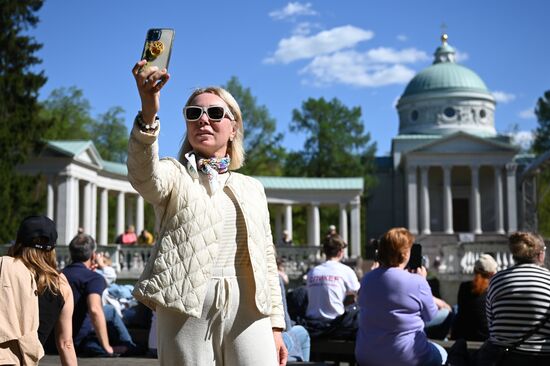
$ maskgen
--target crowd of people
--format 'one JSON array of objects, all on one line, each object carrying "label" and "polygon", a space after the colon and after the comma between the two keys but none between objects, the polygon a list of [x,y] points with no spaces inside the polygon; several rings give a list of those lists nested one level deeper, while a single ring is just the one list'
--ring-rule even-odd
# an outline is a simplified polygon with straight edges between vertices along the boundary
[{"label": "crowd of people", "polygon": [[[43,216],[32,216],[23,221],[7,257],[0,257],[0,340],[0,363],[36,365],[45,351],[58,351],[62,365],[76,365],[76,355],[114,357],[136,353],[136,345],[125,326],[136,312],[134,307],[125,308],[123,299],[136,301],[152,310],[146,320],[153,323],[149,347],[163,365],[285,365],[288,360],[309,361],[311,337],[352,338],[356,343],[355,355],[359,365],[444,365],[449,359],[456,365],[458,358],[430,339],[428,330],[437,328],[446,337],[485,341],[473,361],[480,365],[541,365],[550,363],[550,272],[543,267],[546,247],[539,235],[521,232],[510,235],[509,246],[517,265],[499,272],[492,257],[483,254],[476,263],[474,279],[460,287],[458,308],[454,310],[432,291],[425,265],[407,266],[415,237],[405,228],[391,228],[379,239],[377,264],[361,278],[343,262],[347,245],[332,226],[322,242],[325,261],[308,271],[304,288],[287,293],[281,262],[277,263],[264,188],[256,179],[235,172],[244,162],[243,123],[241,111],[234,97],[222,87],[197,88],[188,98],[183,111],[187,131],[178,158],[158,158],[160,91],[171,77],[166,71],[147,67],[144,59],[132,68],[142,106],[130,134],[127,166],[129,182],[159,213],[159,237],[135,288],[116,285],[116,274],[105,257],[97,252],[94,238],[80,231],[69,245],[71,263],[58,273],[55,252],[57,234],[54,222]],[[144,231],[138,236],[131,225],[116,239],[121,245],[152,244],[152,236]],[[293,245],[290,235],[285,236],[282,245]]]}]

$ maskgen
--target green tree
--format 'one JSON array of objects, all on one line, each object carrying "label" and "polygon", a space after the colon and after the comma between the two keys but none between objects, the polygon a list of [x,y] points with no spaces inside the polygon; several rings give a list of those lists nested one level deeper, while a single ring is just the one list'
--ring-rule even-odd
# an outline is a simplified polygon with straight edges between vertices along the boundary
[{"label": "green tree", "polygon": [[0,146],[2,146],[2,159],[0,159],[0,213],[0,228],[0,241],[5,242],[14,238],[19,223],[26,215],[42,211],[44,203],[37,188],[40,177],[19,176],[16,171],[16,166],[25,162],[28,158],[39,146],[42,135],[50,126],[51,122],[40,118],[39,114],[38,91],[47,81],[43,71],[36,71],[41,61],[35,54],[42,46],[32,37],[28,35],[30,29],[35,27],[39,20],[36,14],[43,4],[41,0],[2,0],[0,4]]},{"label": "green tree", "polygon": [[52,127],[44,134],[44,138],[48,140],[87,140],[92,137],[91,130],[94,123],[93,119],[90,114],[91,108],[89,101],[85,98],[82,91],[76,87],[74,86],[68,88],[62,87],[63,88],[54,89],[43,103],[43,109],[42,114],[43,118],[52,121]]},{"label": "green tree", "polygon": [[535,129],[535,139],[533,145],[533,150],[538,154],[540,154],[550,150],[550,89],[544,93],[544,95],[538,99],[535,111],[537,118],[539,126]]},{"label": "green tree", "polygon": [[249,88],[244,88],[236,77],[232,77],[224,87],[227,90],[232,94],[240,106],[243,117],[244,129],[244,141],[246,156],[245,164],[240,170],[243,174],[258,175],[278,176],[282,174],[285,151],[281,144],[283,136],[281,133],[276,133],[276,122],[269,114],[268,110],[264,105],[258,106],[255,98],[252,94]]},{"label": "green tree", "polygon": [[125,125],[123,115],[124,111],[122,107],[112,107],[105,113],[100,115],[98,121],[95,122],[92,127],[92,139],[98,151],[103,159],[122,163],[126,162],[127,155],[128,133],[127,129]]},{"label": "green tree", "polygon": [[[363,123],[361,119],[362,112],[360,107],[348,108],[335,98],[327,102],[324,98],[316,99],[310,98],[302,104],[301,110],[293,109],[293,117],[290,130],[305,133],[305,142],[302,150],[289,153],[285,167],[285,174],[291,176],[318,177],[363,177],[365,192],[374,184],[374,159],[377,145],[371,141],[369,133],[365,133]],[[306,233],[305,213],[305,208],[297,208],[294,235],[298,242],[304,242]],[[323,231],[330,225],[338,223],[338,208],[327,207],[320,211],[321,226]]]}]

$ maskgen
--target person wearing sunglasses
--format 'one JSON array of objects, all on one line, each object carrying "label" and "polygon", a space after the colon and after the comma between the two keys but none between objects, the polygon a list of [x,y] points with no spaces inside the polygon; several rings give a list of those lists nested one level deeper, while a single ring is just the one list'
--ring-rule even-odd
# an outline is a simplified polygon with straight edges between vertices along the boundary
[{"label": "person wearing sunglasses", "polygon": [[286,326],[265,193],[262,185],[256,179],[234,172],[244,164],[243,123],[240,108],[232,95],[221,87],[198,88],[189,97],[183,109],[183,116],[187,130],[177,159],[171,158],[159,159],[158,151],[160,91],[171,77],[167,72],[156,68],[142,69],[144,60],[135,64],[132,71],[141,100],[141,109],[136,118],[130,135],[127,161],[129,182],[155,208],[159,230],[159,239],[134,291],[135,298],[157,311],[158,356],[161,365],[286,365],[287,353],[281,333]]}]

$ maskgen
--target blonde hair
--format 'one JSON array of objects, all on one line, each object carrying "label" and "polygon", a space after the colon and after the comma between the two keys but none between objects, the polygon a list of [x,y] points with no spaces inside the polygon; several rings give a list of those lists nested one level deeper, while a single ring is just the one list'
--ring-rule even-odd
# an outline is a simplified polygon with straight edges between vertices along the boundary
[{"label": "blonde hair", "polygon": [[519,231],[510,235],[509,240],[509,248],[515,261],[519,263],[534,263],[540,252],[544,250],[545,246],[543,238],[539,235],[528,232],[519,232]]},{"label": "blonde hair", "polygon": [[60,276],[57,270],[57,263],[55,249],[50,250],[48,251],[31,247],[25,247],[22,243],[17,243],[8,249],[8,255],[21,260],[34,276],[37,284],[37,289],[40,294],[43,294],[46,289],[50,290],[53,294],[60,294]]},{"label": "blonde hair", "polygon": [[[188,106],[198,95],[206,93],[214,94],[223,100],[233,115],[235,119],[234,123],[236,128],[236,134],[233,140],[228,142],[227,153],[231,159],[229,167],[230,170],[235,170],[240,168],[244,163],[245,158],[244,145],[244,130],[241,110],[235,98],[226,90],[220,87],[211,86],[209,87],[195,89],[186,102],[185,106]],[[185,154],[193,150],[186,134],[182,142],[182,144],[178,154],[178,159],[182,164],[186,165]]]}]

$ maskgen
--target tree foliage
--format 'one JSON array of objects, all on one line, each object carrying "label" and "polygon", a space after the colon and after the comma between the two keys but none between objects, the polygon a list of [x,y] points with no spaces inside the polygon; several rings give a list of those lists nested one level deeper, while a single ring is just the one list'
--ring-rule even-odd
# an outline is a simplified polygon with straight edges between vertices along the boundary
[{"label": "tree foliage", "polygon": [[244,128],[244,140],[246,156],[245,164],[240,170],[243,174],[277,176],[282,174],[285,151],[281,144],[283,135],[276,132],[276,121],[270,116],[267,108],[262,105],[258,105],[256,99],[252,94],[249,88],[245,88],[236,77],[232,77],[224,87],[227,90],[232,94],[240,106],[243,118]]},{"label": "tree foliage", "polygon": [[52,121],[52,127],[44,134],[44,138],[50,140],[92,140],[95,146],[103,159],[122,163],[126,161],[127,151],[128,132],[122,116],[124,112],[122,107],[112,107],[106,112],[93,119],[91,115],[91,107],[89,102],[84,96],[82,90],[73,86],[68,88],[59,88],[52,91],[47,99],[43,103],[42,118]]},{"label": "tree foliage", "polygon": [[0,240],[4,242],[14,238],[19,223],[24,216],[41,210],[44,201],[39,197],[37,186],[40,178],[17,175],[16,166],[25,162],[38,147],[43,133],[50,127],[51,122],[40,118],[39,113],[38,92],[47,80],[42,71],[36,71],[41,61],[35,54],[43,46],[28,34],[29,29],[34,28],[39,20],[35,13],[42,7],[42,0],[5,0],[0,2],[0,144],[2,148],[2,159],[0,159],[0,213],[0,228]]},{"label": "tree foliage", "polygon": [[[374,184],[374,159],[377,145],[371,141],[369,133],[365,133],[363,123],[361,119],[362,113],[360,107],[348,108],[335,98],[327,102],[324,98],[316,99],[310,98],[302,104],[301,110],[294,109],[290,130],[305,133],[305,142],[302,150],[292,152],[288,154],[285,167],[285,173],[289,176],[318,177],[363,177],[365,192]],[[330,224],[338,224],[338,207],[324,207],[320,212],[322,234]],[[294,223],[294,236],[297,242],[304,242],[306,234],[305,209],[301,207],[295,211],[301,216]]]},{"label": "tree foliage", "polygon": [[364,132],[364,126],[361,117],[361,107],[348,108],[335,98],[328,102],[324,98],[316,99],[310,98],[302,104],[302,110],[293,109],[293,118],[290,130],[305,133],[306,137],[303,149],[288,156],[289,163],[286,167],[287,175],[296,176],[321,177],[364,177],[366,181],[366,189],[372,182],[373,163],[377,144],[370,142],[370,134]]},{"label": "tree foliage", "polygon": [[550,89],[544,93],[544,95],[538,99],[535,111],[539,125],[535,131],[535,139],[533,145],[533,150],[538,154],[540,154],[550,150]]}]

